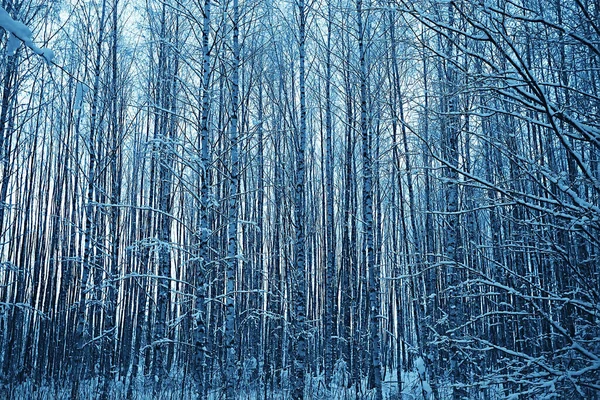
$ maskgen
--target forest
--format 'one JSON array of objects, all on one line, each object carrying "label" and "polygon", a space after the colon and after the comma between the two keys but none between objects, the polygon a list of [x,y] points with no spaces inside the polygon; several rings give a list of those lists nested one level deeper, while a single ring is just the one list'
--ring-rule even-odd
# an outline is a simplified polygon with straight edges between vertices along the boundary
[{"label": "forest", "polygon": [[213,399],[427,399],[600,399],[600,0],[1,0],[0,13],[0,399]]}]

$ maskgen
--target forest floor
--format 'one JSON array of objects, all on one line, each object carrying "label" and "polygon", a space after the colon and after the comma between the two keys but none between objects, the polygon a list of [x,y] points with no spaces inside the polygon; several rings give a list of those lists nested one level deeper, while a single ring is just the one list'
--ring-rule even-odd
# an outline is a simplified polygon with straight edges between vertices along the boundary
[{"label": "forest floor", "polygon": [[[131,400],[195,400],[194,386],[190,380],[180,375],[175,375],[165,383],[158,394],[154,394],[152,385],[141,381],[133,382],[131,390]],[[71,398],[71,385],[67,382],[47,382],[37,387],[30,380],[17,385],[10,385],[0,395],[12,400],[67,400]],[[312,378],[306,389],[305,398],[317,400],[331,399],[336,400],[367,399],[373,398],[373,392],[366,389],[366,379],[363,380],[361,390],[357,391],[355,386],[347,387],[343,383],[344,378],[334,379],[331,388],[327,389],[324,383],[323,376],[317,376]],[[263,385],[258,385],[254,382],[244,379],[240,383],[238,400],[286,400],[291,398],[288,389],[265,390]],[[417,373],[412,371],[402,374],[403,399],[423,399],[423,390]],[[81,384],[78,399],[99,399],[102,385],[96,377],[88,380]],[[398,399],[398,384],[395,371],[388,371],[383,384],[383,399]],[[110,387],[109,400],[126,399],[128,390],[126,382],[116,380]],[[221,390],[212,390],[206,400],[216,400],[224,398]]]}]

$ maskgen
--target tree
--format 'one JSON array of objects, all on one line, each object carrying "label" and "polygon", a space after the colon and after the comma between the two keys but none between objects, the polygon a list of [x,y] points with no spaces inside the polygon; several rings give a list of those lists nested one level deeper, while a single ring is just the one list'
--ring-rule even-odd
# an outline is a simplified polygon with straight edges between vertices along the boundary
[{"label": "tree", "polygon": [[235,386],[234,381],[237,377],[236,363],[237,359],[235,334],[236,302],[236,275],[238,267],[238,248],[237,244],[238,208],[239,162],[238,124],[239,90],[239,75],[240,55],[239,32],[240,14],[238,0],[233,0],[232,35],[232,59],[230,137],[230,173],[228,223],[228,243],[226,281],[226,316],[224,341],[225,353],[225,371],[226,395],[229,400],[235,398]]},{"label": "tree", "polygon": [[306,26],[307,12],[304,0],[299,0],[298,5],[299,86],[300,107],[299,112],[299,126],[297,136],[294,141],[296,171],[294,181],[295,192],[294,197],[294,219],[296,235],[294,249],[294,338],[292,398],[296,400],[303,399],[305,383],[307,347],[306,304],[306,237],[305,192],[306,164],[305,159],[307,136],[306,76]]}]

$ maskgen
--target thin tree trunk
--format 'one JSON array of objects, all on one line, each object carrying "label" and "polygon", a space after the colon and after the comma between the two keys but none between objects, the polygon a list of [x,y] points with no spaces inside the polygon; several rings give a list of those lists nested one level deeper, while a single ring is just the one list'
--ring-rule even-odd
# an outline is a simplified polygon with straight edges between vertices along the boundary
[{"label": "thin tree trunk", "polygon": [[369,329],[370,363],[369,368],[375,391],[375,400],[382,400],[381,352],[380,323],[381,314],[380,291],[380,268],[376,261],[374,242],[373,205],[373,184],[372,133],[369,127],[367,89],[368,83],[367,50],[365,44],[365,39],[367,28],[363,24],[363,15],[362,0],[358,0],[356,4],[360,71],[359,79],[360,83],[360,108],[361,112],[360,123],[362,143],[363,181],[362,196],[364,243],[364,248],[368,278]]},{"label": "thin tree trunk", "polygon": [[231,102],[231,114],[229,144],[231,155],[230,164],[227,241],[228,239],[226,279],[227,284],[225,302],[226,309],[224,342],[225,360],[225,390],[227,399],[235,399],[235,386],[238,376],[236,365],[237,359],[237,353],[235,329],[236,308],[236,276],[238,264],[238,248],[237,241],[238,213],[239,158],[238,127],[240,49],[239,36],[239,9],[238,0],[233,0],[233,20],[232,57]]},{"label": "thin tree trunk", "polygon": [[326,240],[327,246],[325,284],[325,306],[324,337],[325,379],[326,385],[330,386],[333,369],[334,347],[335,324],[334,311],[336,264],[336,243],[334,205],[334,156],[331,93],[332,68],[331,53],[332,19],[332,5],[328,3],[327,47],[326,62],[325,91],[325,123],[326,135],[325,139],[326,155],[325,167],[326,195]]},{"label": "thin tree trunk", "polygon": [[195,278],[196,303],[194,332],[195,352],[194,367],[196,372],[197,392],[197,398],[204,398],[206,393],[205,377],[206,367],[207,343],[206,320],[207,316],[205,302],[207,287],[206,283],[207,271],[207,264],[210,258],[209,245],[210,232],[208,215],[209,209],[209,189],[210,185],[209,164],[209,122],[210,100],[210,72],[211,50],[209,43],[211,20],[211,0],[205,0],[202,34],[202,50],[203,54],[200,129],[199,148],[201,153],[199,166],[200,196],[198,230],[199,241],[198,246],[198,262],[196,263]]},{"label": "thin tree trunk", "polygon": [[296,165],[295,184],[294,207],[296,238],[294,252],[294,274],[295,278],[294,293],[294,310],[295,314],[294,325],[295,340],[292,375],[292,399],[299,400],[304,397],[304,392],[306,368],[306,352],[307,348],[306,329],[306,289],[305,285],[306,261],[305,190],[305,155],[307,135],[306,82],[306,69],[305,65],[306,53],[305,43],[306,39],[306,12],[304,0],[298,1],[299,25],[299,78],[300,100],[300,115],[298,136],[295,141],[296,149]]}]

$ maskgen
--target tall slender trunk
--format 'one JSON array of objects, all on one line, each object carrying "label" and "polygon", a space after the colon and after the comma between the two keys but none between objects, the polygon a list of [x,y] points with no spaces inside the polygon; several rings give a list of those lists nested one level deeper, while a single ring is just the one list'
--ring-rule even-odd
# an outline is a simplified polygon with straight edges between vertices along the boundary
[{"label": "tall slender trunk", "polygon": [[[430,139],[429,111],[429,71],[427,54],[423,48],[423,86],[424,96],[422,118],[422,126],[423,144],[422,148],[424,176],[423,188],[424,194],[424,209],[425,215],[424,228],[425,236],[423,244],[424,248],[424,262],[422,270],[423,276],[423,301],[422,329],[423,335],[420,345],[424,360],[432,368],[428,368],[431,388],[432,386],[434,397],[437,393],[436,371],[439,366],[437,348],[433,345],[434,337],[432,329],[437,320],[439,305],[439,297],[437,291],[438,268],[434,266],[435,234],[432,214],[433,208],[432,204],[431,183],[431,158],[427,147]],[[423,31],[421,40],[425,40]]]},{"label": "tall slender trunk", "polygon": [[[445,45],[445,50],[448,55],[441,78],[443,83],[441,132],[442,136],[442,154],[449,166],[444,168],[444,188],[446,220],[444,242],[444,246],[447,262],[445,271],[447,288],[446,292],[448,319],[446,334],[449,339],[448,356],[454,385],[463,383],[465,365],[461,366],[463,360],[458,342],[460,334],[453,330],[461,325],[464,317],[463,313],[461,293],[463,254],[459,213],[459,177],[458,170],[459,164],[461,123],[459,113],[459,96],[458,73],[452,57],[454,53],[455,36],[451,29],[455,26],[454,5],[448,2],[448,29]],[[461,386],[453,386],[453,398],[457,399],[464,398],[467,394]]]},{"label": "tall slender trunk", "polygon": [[202,34],[202,49],[203,55],[202,74],[199,147],[201,153],[199,170],[200,190],[200,197],[198,227],[198,262],[196,263],[195,278],[196,303],[194,337],[195,349],[194,368],[196,373],[197,391],[197,398],[203,398],[206,392],[205,381],[207,344],[206,319],[206,309],[205,302],[207,287],[207,265],[210,256],[209,247],[210,228],[208,215],[209,209],[209,189],[210,185],[209,162],[209,123],[210,101],[210,72],[211,50],[209,43],[211,20],[211,0],[205,0]]},{"label": "tall slender trunk", "polygon": [[295,341],[293,374],[292,383],[292,399],[297,400],[303,399],[305,382],[307,341],[306,336],[306,292],[305,275],[306,271],[305,202],[305,157],[307,134],[306,79],[306,69],[305,65],[306,53],[305,43],[306,39],[306,12],[304,0],[300,0],[298,4],[299,22],[299,78],[300,102],[300,115],[298,135],[295,142],[296,152],[296,166],[295,183],[294,208],[296,236],[294,254],[294,270],[295,274],[294,297],[294,303],[295,321],[294,325]]},{"label": "tall slender trunk", "polygon": [[239,7],[238,0],[233,0],[233,23],[232,51],[231,106],[231,114],[229,144],[231,154],[230,164],[228,222],[227,237],[228,243],[227,254],[225,311],[226,313],[224,342],[225,358],[225,390],[227,399],[235,399],[235,383],[237,379],[237,370],[236,366],[237,354],[235,328],[236,308],[236,275],[238,264],[238,247],[237,243],[238,215],[239,156],[238,120],[239,116],[239,82],[240,54],[239,31]]},{"label": "tall slender trunk", "polygon": [[[9,208],[7,203],[9,186],[14,167],[12,160],[13,155],[11,150],[13,130],[11,120],[14,116],[12,109],[14,96],[13,87],[17,72],[17,68],[16,57],[11,57],[8,61],[5,66],[3,77],[2,100],[0,107],[0,170],[1,174],[0,181],[0,241],[5,242],[5,235],[10,231],[10,227],[4,228],[10,224],[5,224],[6,212]],[[11,368],[13,361],[14,346],[12,337],[15,335],[19,328],[15,323],[7,323],[6,330],[8,337],[2,347],[2,370],[2,375],[8,379],[11,377]],[[6,281],[2,281],[2,286],[7,285],[10,281],[9,274],[6,274]],[[9,313],[20,313],[22,312],[14,307]],[[11,315],[10,321],[16,321]],[[17,290],[22,290],[18,284]],[[3,258],[5,254],[0,254]],[[2,300],[8,300],[8,298]]]},{"label": "tall slender trunk", "polygon": [[158,242],[156,250],[157,254],[157,288],[156,311],[154,327],[152,334],[153,345],[152,374],[154,378],[154,394],[158,395],[162,389],[162,385],[170,370],[169,354],[171,334],[168,328],[168,322],[171,317],[172,303],[171,298],[172,284],[171,280],[172,250],[172,226],[173,194],[175,147],[177,136],[176,112],[179,59],[179,15],[175,14],[172,22],[168,19],[171,15],[168,11],[167,4],[163,2],[160,17],[160,36],[161,44],[158,50],[158,66],[156,102],[154,134],[157,146],[155,155],[161,157],[157,160],[158,166],[158,203],[157,230]]},{"label": "tall slender trunk", "polygon": [[120,240],[120,232],[118,228],[120,195],[122,178],[120,164],[120,142],[121,130],[119,126],[117,82],[118,76],[117,56],[118,44],[118,0],[113,0],[112,12],[111,53],[110,116],[109,124],[110,130],[110,170],[112,182],[110,202],[112,206],[109,212],[110,220],[109,224],[110,256],[108,276],[108,288],[103,333],[107,337],[104,341],[103,358],[103,373],[104,385],[101,395],[102,400],[109,399],[109,387],[114,372],[117,368],[117,357],[116,353],[117,343],[116,321],[117,319],[118,267]]},{"label": "tall slender trunk", "polygon": [[326,135],[325,139],[326,155],[325,165],[326,197],[326,240],[327,246],[325,284],[325,304],[324,337],[325,379],[326,385],[330,385],[333,369],[334,347],[335,324],[334,313],[336,262],[336,244],[334,206],[334,157],[331,91],[332,67],[331,55],[332,17],[332,5],[328,3],[327,45],[325,87],[325,125]]},{"label": "tall slender trunk", "polygon": [[373,204],[373,171],[372,148],[372,132],[369,126],[368,113],[368,100],[367,96],[368,84],[367,50],[365,43],[368,22],[364,25],[363,18],[363,5],[362,0],[358,0],[356,4],[359,54],[360,107],[361,114],[360,119],[360,129],[362,140],[363,181],[362,194],[363,224],[364,235],[363,250],[365,254],[368,282],[369,330],[370,363],[369,368],[375,393],[375,400],[382,400],[381,351],[380,324],[381,313],[380,294],[380,268],[376,260],[374,243]]}]

